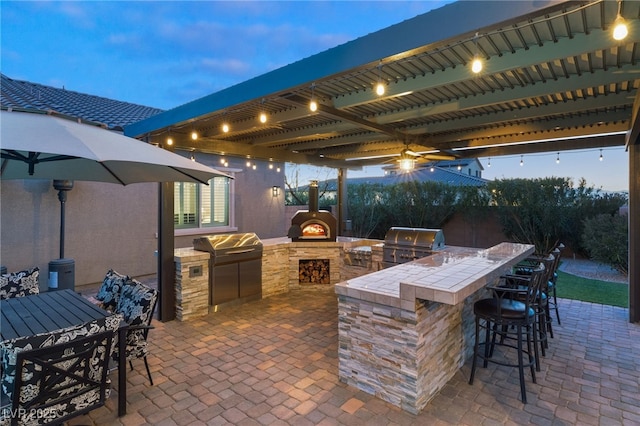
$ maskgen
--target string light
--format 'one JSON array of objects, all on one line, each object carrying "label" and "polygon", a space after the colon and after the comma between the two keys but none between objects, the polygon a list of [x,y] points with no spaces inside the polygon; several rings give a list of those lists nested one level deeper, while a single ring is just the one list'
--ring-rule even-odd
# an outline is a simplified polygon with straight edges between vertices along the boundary
[{"label": "string light", "polygon": [[621,5],[622,1],[618,0],[618,11],[617,16],[613,24],[613,37],[615,40],[620,41],[626,38],[628,34],[628,28],[626,22],[621,14]]},{"label": "string light", "polygon": [[556,164],[559,164],[560,163],[559,152],[557,153]]},{"label": "string light", "polygon": [[[264,124],[265,123],[267,122],[267,114],[263,111],[262,111],[259,116],[259,121]],[[265,99],[262,99],[261,104],[264,105],[265,101]]]},{"label": "string light", "polygon": [[476,33],[474,39],[475,50],[475,54],[471,64],[471,69],[473,73],[477,74],[481,72],[483,68],[483,63],[478,52],[478,37],[479,37],[478,33]]},{"label": "string light", "polygon": [[314,95],[315,83],[313,83],[311,87],[311,101],[310,99],[309,107],[310,111],[315,112],[317,111],[318,107],[318,105]]},{"label": "string light", "polygon": [[381,61],[380,61],[377,68],[378,68],[378,79],[375,90],[377,95],[380,96],[384,95],[385,91],[385,86],[382,81],[381,71],[382,63]]}]

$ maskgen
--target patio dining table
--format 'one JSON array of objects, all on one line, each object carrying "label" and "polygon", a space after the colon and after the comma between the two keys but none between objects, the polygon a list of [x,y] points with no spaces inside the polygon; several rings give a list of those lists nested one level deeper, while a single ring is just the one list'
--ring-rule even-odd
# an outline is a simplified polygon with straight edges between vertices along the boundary
[{"label": "patio dining table", "polygon": [[[4,341],[15,338],[50,332],[71,326],[80,325],[90,321],[105,318],[114,314],[100,308],[73,291],[68,290],[53,291],[22,297],[12,298],[0,301],[0,340]],[[126,415],[126,362],[125,357],[127,324],[123,321],[119,329],[118,347],[119,351],[118,368],[118,416]]]}]

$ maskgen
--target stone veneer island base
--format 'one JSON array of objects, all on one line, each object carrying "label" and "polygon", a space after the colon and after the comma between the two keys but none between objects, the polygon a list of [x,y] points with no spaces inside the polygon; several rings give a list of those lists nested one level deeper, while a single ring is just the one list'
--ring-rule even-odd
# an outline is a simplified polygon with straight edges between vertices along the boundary
[{"label": "stone veneer island base", "polygon": [[484,287],[497,279],[512,266],[533,253],[534,247],[530,245],[502,243],[488,249],[447,247],[431,256],[376,272],[337,284],[335,290],[338,296],[339,336],[339,376],[340,380],[415,414],[419,413],[462,366],[473,350],[474,328],[473,302],[487,295]]}]

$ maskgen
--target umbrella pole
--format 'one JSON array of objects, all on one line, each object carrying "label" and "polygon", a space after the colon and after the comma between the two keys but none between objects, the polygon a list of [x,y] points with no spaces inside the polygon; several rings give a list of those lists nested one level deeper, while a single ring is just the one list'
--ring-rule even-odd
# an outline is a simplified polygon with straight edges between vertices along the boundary
[{"label": "umbrella pole", "polygon": [[73,188],[73,181],[69,180],[53,180],[53,187],[58,190],[58,198],[60,202],[61,206],[60,233],[60,259],[64,258],[65,227],[65,203],[67,199],[67,192]]}]

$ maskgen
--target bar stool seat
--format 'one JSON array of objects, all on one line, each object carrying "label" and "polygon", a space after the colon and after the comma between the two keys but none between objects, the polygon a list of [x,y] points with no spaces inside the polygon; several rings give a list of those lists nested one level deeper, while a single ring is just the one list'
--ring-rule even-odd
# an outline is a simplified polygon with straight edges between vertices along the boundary
[{"label": "bar stool seat", "polygon": [[[469,385],[473,384],[478,359],[482,359],[484,369],[488,366],[489,362],[505,366],[518,368],[522,402],[527,403],[524,373],[525,367],[529,367],[533,383],[536,383],[535,368],[538,347],[537,338],[537,316],[535,306],[535,300],[539,295],[541,282],[545,275],[545,267],[541,262],[528,276],[518,277],[518,285],[513,285],[514,280],[502,276],[499,285],[486,287],[492,292],[492,297],[479,300],[474,304],[475,324],[475,339],[473,357]],[[517,363],[510,362],[505,358],[493,356],[496,347],[502,347],[505,353],[515,348],[517,359]],[[481,330],[484,330],[484,342],[480,342]],[[523,361],[526,354],[527,362]],[[485,350],[480,352],[480,346]],[[526,350],[523,346],[526,341]]]}]

